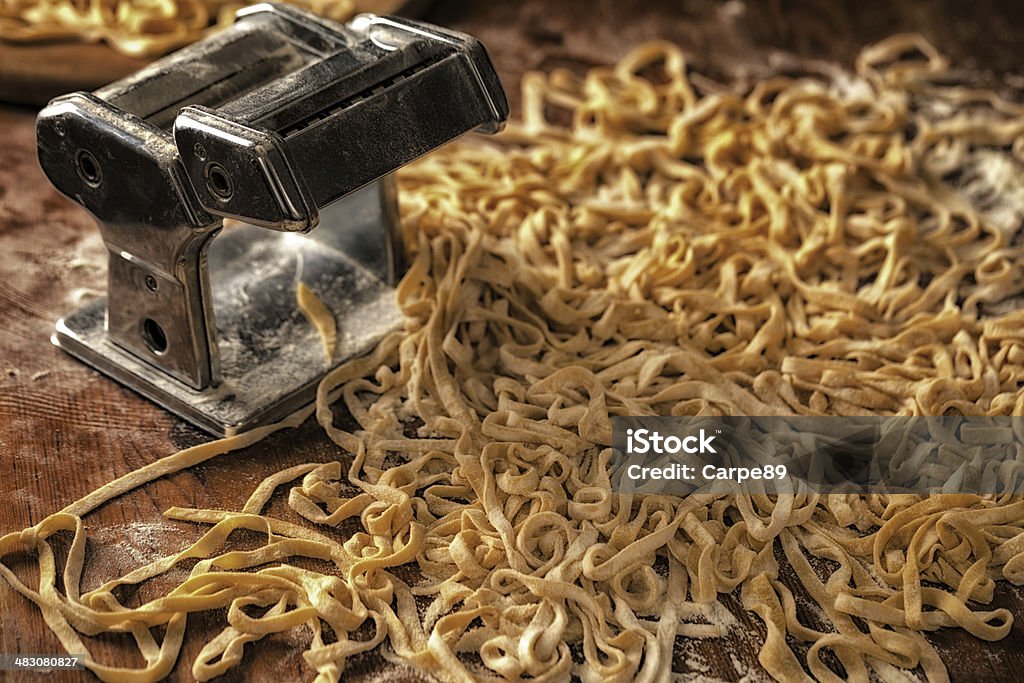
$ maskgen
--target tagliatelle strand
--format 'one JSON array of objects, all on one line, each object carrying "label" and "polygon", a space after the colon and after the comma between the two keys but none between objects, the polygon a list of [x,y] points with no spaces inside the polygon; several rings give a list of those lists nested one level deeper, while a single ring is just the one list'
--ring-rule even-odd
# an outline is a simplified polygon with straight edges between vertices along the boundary
[{"label": "tagliatelle strand", "polygon": [[337,337],[337,323],[334,315],[318,296],[309,288],[303,282],[299,281],[296,287],[296,303],[303,314],[315,328],[321,340],[323,347],[325,358],[328,363],[332,361],[336,347]]}]

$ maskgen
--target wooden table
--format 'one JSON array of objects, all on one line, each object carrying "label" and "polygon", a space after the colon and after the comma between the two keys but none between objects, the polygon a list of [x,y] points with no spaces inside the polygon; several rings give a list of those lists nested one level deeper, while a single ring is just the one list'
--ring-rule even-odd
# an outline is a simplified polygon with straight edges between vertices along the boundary
[{"label": "wooden table", "polygon": [[[104,288],[104,247],[89,216],[54,191],[36,165],[32,110],[0,105],[0,474],[0,532],[23,528],[121,474],[206,438],[200,432],[58,351],[47,342],[55,320]],[[522,3],[436,3],[427,19],[473,33],[487,44],[515,104],[517,79],[527,69],[567,66],[576,70],[616,60],[632,45],[657,36],[681,43],[698,69],[721,82],[752,79],[769,68],[770,56],[781,48],[805,56],[850,64],[860,45],[898,31],[920,30],[961,65],[985,69],[997,84],[1004,73],[1024,70],[1019,62],[1024,25],[1021,10],[1012,2],[853,1],[838,3],[782,2],[742,3],[588,0],[554,3],[532,0]],[[172,506],[211,507],[240,506],[261,476],[293,463],[348,458],[311,425],[276,435],[255,447],[159,481],[108,504],[86,518],[90,539],[84,584],[87,588],[180,547],[202,533],[198,526],[164,520],[160,512]],[[1024,593],[1001,585],[996,602],[1019,616],[1010,637],[998,643],[986,644],[961,631],[944,630],[933,637],[956,681],[1011,680],[1024,670]],[[680,671],[704,674],[712,679],[737,680],[748,672],[758,681],[757,650],[765,632],[760,621],[727,596],[741,623],[730,639],[690,643],[677,650]],[[293,631],[247,648],[244,665],[221,680],[309,680],[313,676],[299,655],[308,637]],[[33,606],[0,581],[0,653],[58,653],[61,648]],[[223,613],[190,618],[189,633],[172,680],[191,680],[190,665],[205,639],[223,626]],[[419,680],[415,672],[394,667],[372,654],[354,659],[345,680]],[[93,642],[93,653],[106,662],[141,665],[128,638],[106,636]],[[31,562],[11,555],[6,560],[28,581]],[[90,674],[68,673],[48,677],[56,681],[92,679]],[[801,609],[808,624],[816,624],[814,612]]]}]

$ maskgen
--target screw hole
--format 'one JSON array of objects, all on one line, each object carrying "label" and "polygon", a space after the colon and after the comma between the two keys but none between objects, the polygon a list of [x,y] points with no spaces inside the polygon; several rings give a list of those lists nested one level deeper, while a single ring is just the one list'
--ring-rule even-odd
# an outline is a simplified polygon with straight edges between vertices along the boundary
[{"label": "screw hole", "polygon": [[151,351],[155,354],[160,355],[167,351],[168,344],[166,334],[160,325],[154,320],[148,318],[143,321],[142,330],[142,335],[144,340]]},{"label": "screw hole", "polygon": [[233,193],[233,184],[230,176],[226,170],[220,165],[216,163],[209,163],[206,168],[206,176],[208,189],[215,195],[220,198],[226,200],[230,198]]},{"label": "screw hole", "polygon": [[81,148],[76,154],[75,161],[76,165],[76,169],[81,178],[89,185],[95,187],[101,183],[102,179],[102,172],[99,164],[94,155],[90,152]]}]

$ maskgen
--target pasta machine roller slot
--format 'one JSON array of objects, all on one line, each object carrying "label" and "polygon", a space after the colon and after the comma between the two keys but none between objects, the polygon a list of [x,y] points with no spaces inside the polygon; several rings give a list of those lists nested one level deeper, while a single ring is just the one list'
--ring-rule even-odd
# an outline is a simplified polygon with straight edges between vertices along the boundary
[{"label": "pasta machine roller slot", "polygon": [[[360,15],[343,26],[291,6],[264,4],[243,9],[232,27],[159,60],[135,74],[91,93],[77,92],[54,99],[38,116],[37,139],[40,164],[55,187],[94,214],[108,252],[108,294],[56,322],[54,344],[214,435],[230,435],[281,419],[313,400],[318,381],[335,366],[367,351],[402,321],[393,290],[404,269],[394,170],[467,131],[494,133],[502,127],[509,111],[504,92],[483,46],[472,37],[408,19]],[[295,292],[300,278],[338,319],[335,356],[326,359],[314,327],[297,308]]]}]

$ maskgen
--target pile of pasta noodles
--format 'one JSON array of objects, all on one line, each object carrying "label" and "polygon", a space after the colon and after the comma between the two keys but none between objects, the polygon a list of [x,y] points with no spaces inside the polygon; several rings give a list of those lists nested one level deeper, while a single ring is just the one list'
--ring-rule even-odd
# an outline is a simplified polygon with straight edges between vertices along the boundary
[{"label": "pile of pasta noodles", "polygon": [[[138,57],[157,56],[200,39],[211,31],[231,25],[237,10],[249,4],[238,0],[0,0],[0,39],[19,42],[32,42],[62,38],[106,43],[122,54]],[[344,21],[358,12],[357,0],[281,0],[307,9],[333,20]]]},{"label": "pile of pasta noodles", "polygon": [[[676,46],[644,44],[612,68],[528,75],[523,84],[523,116],[492,143],[473,139],[445,149],[401,172],[403,227],[412,261],[397,294],[407,322],[368,356],[335,370],[319,387],[315,417],[339,448],[339,462],[294,466],[263,481],[241,510],[170,509],[166,516],[210,527],[199,542],[83,593],[80,585],[86,546],[82,515],[127,490],[250,443],[309,417],[183,451],[127,475],[26,530],[0,538],[0,553],[29,552],[39,556],[40,586],[29,586],[0,564],[5,579],[34,602],[69,653],[88,652],[83,636],[112,631],[132,633],[148,666],[133,673],[88,658],[86,665],[104,680],[157,680],[174,667],[190,612],[227,608],[227,622],[191,665],[196,679],[207,680],[240,662],[246,644],[295,628],[312,638],[304,659],[322,681],[339,681],[349,656],[372,649],[447,681],[655,681],[669,678],[676,639],[720,637],[722,625],[708,618],[721,594],[735,592],[767,629],[758,661],[778,681],[893,679],[899,669],[919,668],[932,681],[947,680],[946,668],[924,633],[953,626],[989,642],[1006,636],[1013,621],[1008,610],[988,608],[998,579],[1024,584],[1024,502],[1011,496],[845,494],[637,496],[613,494],[608,477],[611,415],[1024,414],[1024,315],[1013,302],[1024,286],[1024,251],[1016,238],[1024,209],[1024,109],[985,90],[950,84],[945,60],[918,36],[899,36],[863,50],[855,70],[766,79],[745,93],[696,91]],[[121,604],[117,591],[196,561],[178,587],[139,605]],[[822,631],[799,620],[794,593],[780,577],[781,557],[831,625]],[[75,533],[67,564],[58,569],[49,537],[64,530]],[[265,541],[255,549],[231,549],[235,529],[256,530]],[[273,516],[264,508],[277,489],[287,488],[288,514]],[[346,520],[360,529],[340,543],[322,531]],[[359,427],[350,431],[336,425],[334,410],[348,411]],[[334,563],[329,573],[303,567],[303,557]],[[786,639],[808,645],[799,658]]]}]

